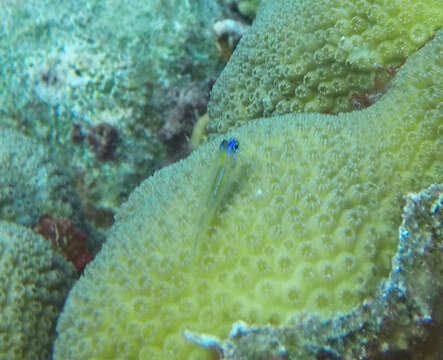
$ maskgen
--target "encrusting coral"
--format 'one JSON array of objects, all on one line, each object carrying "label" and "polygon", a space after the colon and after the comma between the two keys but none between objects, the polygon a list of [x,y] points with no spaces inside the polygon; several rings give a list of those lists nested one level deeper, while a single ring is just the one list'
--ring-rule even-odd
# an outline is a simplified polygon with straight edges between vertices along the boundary
[{"label": "encrusting coral", "polygon": [[383,92],[398,68],[409,55],[424,45],[443,24],[443,8],[440,0],[412,1],[408,0],[378,1],[359,0],[345,1],[278,0],[274,1],[264,1],[250,30],[245,35],[213,88],[208,108],[211,119],[207,129],[211,133],[222,133],[249,120],[267,116],[299,112],[310,112],[337,113],[361,108],[375,101]]},{"label": "encrusting coral", "polygon": [[[409,57],[396,76],[386,94],[372,106],[357,112],[337,115],[307,114],[286,115],[254,121],[228,133],[239,141],[240,148],[235,160],[235,171],[229,172],[230,190],[225,192],[204,232],[198,233],[198,224],[206,208],[208,180],[214,178],[213,165],[221,138],[205,143],[185,160],[159,171],[140,185],[121,208],[104,247],[73,288],[57,325],[58,337],[55,344],[55,359],[106,359],[115,358],[162,359],[207,359],[216,357],[214,353],[186,341],[184,337],[209,347],[216,337],[226,338],[233,323],[242,320],[252,326],[289,326],[302,314],[314,314],[320,319],[329,319],[349,312],[372,296],[382,280],[388,276],[396,248],[404,195],[443,181],[443,161],[441,157],[443,134],[443,32],[439,31],[429,43]],[[289,347],[283,355],[295,359]],[[198,334],[211,334],[215,337],[198,338]]]},{"label": "encrusting coral", "polygon": [[49,243],[31,230],[19,225],[2,221],[0,225],[0,360],[47,360],[51,358],[51,351],[54,338],[55,323],[69,290],[77,277],[74,267],[68,263],[59,255],[52,251]]}]

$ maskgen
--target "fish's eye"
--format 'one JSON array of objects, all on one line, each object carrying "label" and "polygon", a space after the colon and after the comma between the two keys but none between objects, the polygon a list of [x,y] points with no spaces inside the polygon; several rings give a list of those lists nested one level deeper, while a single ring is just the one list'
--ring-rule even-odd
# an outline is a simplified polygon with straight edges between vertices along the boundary
[{"label": "fish's eye", "polygon": [[228,154],[232,153],[230,152],[236,153],[238,152],[239,144],[237,140],[233,138],[230,138],[228,144]]}]

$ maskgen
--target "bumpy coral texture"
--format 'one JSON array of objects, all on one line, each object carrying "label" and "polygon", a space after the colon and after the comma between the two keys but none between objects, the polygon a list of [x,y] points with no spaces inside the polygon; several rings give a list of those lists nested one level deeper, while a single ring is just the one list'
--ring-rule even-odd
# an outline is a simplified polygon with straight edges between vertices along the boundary
[{"label": "bumpy coral texture", "polygon": [[40,217],[46,214],[74,220],[79,220],[80,201],[71,187],[70,178],[52,161],[45,148],[37,142],[11,130],[0,129],[0,219],[13,221],[28,226],[36,224]]},{"label": "bumpy coral texture", "polygon": [[412,1],[408,0],[380,1],[354,0],[342,1],[278,0],[265,2],[258,13],[256,21],[241,41],[230,61],[213,88],[209,105],[209,113],[212,119],[208,126],[210,132],[222,133],[242,122],[264,116],[277,115],[295,112],[313,112],[336,113],[354,109],[372,102],[381,94],[398,66],[412,53],[422,46],[443,23],[443,12],[440,0]]},{"label": "bumpy coral texture", "polygon": [[25,227],[11,223],[0,222],[0,360],[46,360],[51,358],[51,349],[54,338],[55,321],[62,307],[68,292],[76,278],[76,273],[74,267],[52,251],[49,242]]},{"label": "bumpy coral texture", "polygon": [[[51,151],[79,180],[78,184],[88,205],[107,209],[117,207],[139,183],[146,176],[161,166],[165,157],[165,150],[157,134],[163,123],[165,112],[153,101],[151,87],[164,95],[159,102],[164,103],[168,89],[217,76],[219,72],[216,44],[209,30],[221,10],[216,0],[183,1],[179,0],[135,0],[129,5],[117,0],[108,0],[105,6],[101,0],[35,0],[25,1],[5,0],[0,2],[1,24],[0,61],[0,113],[5,115],[0,122],[16,129],[47,144]],[[119,140],[111,154],[98,149],[79,136],[74,143],[70,137],[73,132],[93,136],[99,126],[112,127],[119,133]]]},{"label": "bumpy coral texture", "polygon": [[[57,327],[59,336],[55,346],[55,359],[118,358],[159,359],[209,359],[212,353],[186,343],[183,336],[184,330],[226,337],[233,322],[240,319],[250,324],[289,324],[294,313],[313,312],[324,318],[347,312],[373,292],[382,277],[388,274],[395,249],[402,204],[402,194],[443,181],[443,165],[441,156],[443,123],[443,83],[442,38],[441,34],[406,62],[383,99],[365,110],[336,116],[318,114],[290,115],[259,120],[231,132],[241,143],[235,166],[230,172],[229,187],[217,209],[206,209],[208,179],[212,179],[219,138],[204,145],[185,160],[157,172],[134,191],[119,213],[103,250],[89,266],[71,293]],[[203,213],[215,211],[208,228],[198,228]]]},{"label": "bumpy coral texture", "polygon": [[389,276],[381,283],[373,296],[348,314],[325,321],[312,314],[299,316],[292,327],[264,327],[254,328],[242,327],[241,333],[215,345],[220,347],[226,360],[282,359],[276,355],[283,353],[287,355],[284,359],[309,360],[325,359],[322,355],[328,354],[327,359],[405,359],[440,360],[442,355],[443,321],[443,241],[443,185],[434,185],[419,193],[411,193],[405,196],[405,205],[402,216],[403,220],[399,232],[399,239],[397,251],[392,261],[392,269]]}]

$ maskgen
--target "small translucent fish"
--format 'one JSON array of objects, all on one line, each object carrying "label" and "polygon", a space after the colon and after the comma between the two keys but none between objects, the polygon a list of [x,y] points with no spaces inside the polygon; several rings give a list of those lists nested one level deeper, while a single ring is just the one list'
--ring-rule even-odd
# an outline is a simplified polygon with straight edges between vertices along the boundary
[{"label": "small translucent fish", "polygon": [[220,144],[215,163],[207,184],[206,192],[208,196],[202,208],[202,214],[197,229],[197,238],[206,233],[213,218],[223,199],[224,199],[232,185],[232,180],[235,176],[234,172],[235,168],[235,158],[239,149],[239,143],[235,138],[231,138],[228,140],[223,140]]},{"label": "small translucent fish", "polygon": [[235,156],[238,152],[239,144],[237,140],[233,138],[228,139],[230,140],[224,140],[220,143],[219,148],[219,153],[218,166],[215,181],[212,187],[212,191],[208,202],[214,201],[218,198],[216,196],[222,192],[227,179],[229,170],[232,168]]}]

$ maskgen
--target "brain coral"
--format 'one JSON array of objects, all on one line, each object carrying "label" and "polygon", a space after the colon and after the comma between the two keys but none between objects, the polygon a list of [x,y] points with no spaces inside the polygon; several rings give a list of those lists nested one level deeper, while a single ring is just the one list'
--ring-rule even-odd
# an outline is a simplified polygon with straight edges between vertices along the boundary
[{"label": "brain coral", "polygon": [[261,117],[296,112],[315,112],[336,113],[351,110],[353,96],[367,94],[376,98],[392,77],[392,71],[428,40],[443,23],[443,8],[440,0],[411,1],[407,0],[381,1],[355,0],[344,1],[277,0],[264,2],[259,10],[254,24],[242,40],[212,90],[209,106],[210,121],[207,128],[211,132],[222,133],[244,121]]},{"label": "brain coral", "polygon": [[[381,278],[387,276],[395,249],[402,204],[402,194],[422,188],[430,183],[443,183],[442,141],[443,113],[443,31],[428,44],[411,57],[399,72],[385,96],[373,106],[361,111],[337,116],[308,114],[281,116],[252,122],[230,133],[240,141],[240,149],[226,185],[227,189],[217,209],[207,208],[208,184],[214,176],[214,162],[220,138],[203,145],[188,158],[156,173],[135,190],[120,211],[104,248],[73,288],[57,326],[59,335],[55,345],[55,359],[101,359],[118,358],[159,359],[209,359],[212,354],[184,341],[184,330],[226,337],[233,322],[240,319],[250,324],[288,325],[295,314],[314,313],[323,318],[350,311],[375,290]],[[198,228],[203,213],[214,213],[206,228]]]},{"label": "brain coral", "polygon": [[49,242],[25,227],[7,222],[0,222],[0,359],[5,360],[46,360],[51,358],[51,349],[54,338],[55,321],[62,307],[67,294],[76,278],[76,272],[73,266],[52,251]]},{"label": "brain coral", "polygon": [[44,147],[33,140],[14,131],[4,129],[0,129],[0,175],[0,219],[13,221],[28,226],[35,225],[41,216],[45,214],[76,220],[80,220],[80,201],[71,187],[71,179],[56,166]]}]

